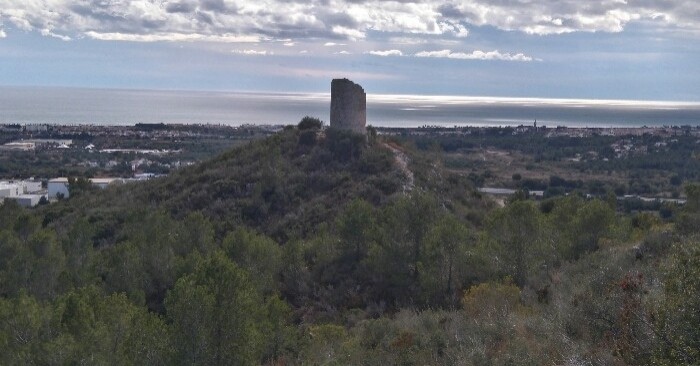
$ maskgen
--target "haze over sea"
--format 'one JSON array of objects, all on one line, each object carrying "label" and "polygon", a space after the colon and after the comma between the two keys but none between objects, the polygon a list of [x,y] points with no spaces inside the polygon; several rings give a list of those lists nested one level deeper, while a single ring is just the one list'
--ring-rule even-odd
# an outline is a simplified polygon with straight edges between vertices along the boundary
[{"label": "haze over sea", "polygon": [[[316,116],[328,122],[330,93],[267,93],[93,89],[41,87],[0,87],[0,123],[37,124],[70,124],[129,125],[137,123],[207,123],[231,125],[253,124],[268,125],[295,124],[305,115]],[[367,123],[375,126],[392,127],[414,127],[426,125],[453,126],[511,126],[523,124],[530,125],[536,120],[538,125],[578,127],[700,126],[700,102],[678,102],[556,99],[409,95],[385,95],[367,94]]]}]

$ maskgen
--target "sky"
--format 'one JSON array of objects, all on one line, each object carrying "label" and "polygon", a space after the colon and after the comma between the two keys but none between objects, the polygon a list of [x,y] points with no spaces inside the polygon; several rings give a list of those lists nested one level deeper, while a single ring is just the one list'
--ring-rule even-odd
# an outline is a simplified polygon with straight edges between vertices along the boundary
[{"label": "sky", "polygon": [[700,0],[473,0],[469,1],[401,0],[59,0],[0,0],[0,86],[59,86],[101,88],[275,92],[329,92],[331,78],[349,77],[373,94],[398,94],[637,100],[700,101]]}]

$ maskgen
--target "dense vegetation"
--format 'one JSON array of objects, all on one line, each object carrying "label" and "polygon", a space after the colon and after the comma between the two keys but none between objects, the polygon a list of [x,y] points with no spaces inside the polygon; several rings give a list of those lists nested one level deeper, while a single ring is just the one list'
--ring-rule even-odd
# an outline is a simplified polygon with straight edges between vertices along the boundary
[{"label": "dense vegetation", "polygon": [[666,219],[647,213],[619,214],[613,201],[589,200],[573,195],[539,203],[514,197],[504,208],[497,208],[475,193],[467,178],[444,170],[439,153],[403,151],[411,157],[409,166],[415,177],[412,186],[392,151],[381,139],[325,129],[308,122],[227,152],[211,160],[147,183],[94,191],[88,186],[73,186],[70,200],[28,211],[8,202],[0,207],[0,364],[156,364],[175,365],[324,364],[488,365],[523,364],[698,364],[700,353],[700,185],[687,185],[688,205],[672,210]]},{"label": "dense vegetation", "polygon": [[[604,196],[608,192],[613,192],[617,195],[664,195],[677,197],[682,194],[682,183],[700,180],[700,156],[696,153],[699,139],[691,127],[673,128],[673,135],[654,134],[610,136],[593,133],[589,136],[551,135],[552,131],[545,129],[526,129],[518,132],[515,128],[485,128],[449,129],[427,128],[409,132],[397,133],[396,139],[405,144],[410,143],[420,150],[439,150],[446,154],[446,164],[449,168],[465,171],[476,185],[503,186],[533,190],[544,190],[548,196],[558,196],[577,190],[589,194]],[[484,151],[489,149],[511,154],[520,154],[524,160],[523,166],[502,162],[481,162]],[[498,170],[504,173],[498,177]]]}]

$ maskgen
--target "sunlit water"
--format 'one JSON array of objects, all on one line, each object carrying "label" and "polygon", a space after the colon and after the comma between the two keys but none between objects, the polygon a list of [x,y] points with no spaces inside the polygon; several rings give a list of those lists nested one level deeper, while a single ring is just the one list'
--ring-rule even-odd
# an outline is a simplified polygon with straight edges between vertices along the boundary
[{"label": "sunlit water", "polygon": [[[329,93],[261,93],[121,90],[63,88],[0,87],[0,123],[94,124],[175,123],[208,123],[232,125],[251,124],[275,125],[296,123],[305,115],[316,116],[328,122],[330,98]],[[700,103],[676,102],[509,98],[401,95],[371,95],[367,95],[367,120],[370,125],[392,127],[411,127],[427,125],[453,126],[458,125],[486,126],[529,125],[536,120],[538,125],[557,126],[619,127],[700,125]]]}]

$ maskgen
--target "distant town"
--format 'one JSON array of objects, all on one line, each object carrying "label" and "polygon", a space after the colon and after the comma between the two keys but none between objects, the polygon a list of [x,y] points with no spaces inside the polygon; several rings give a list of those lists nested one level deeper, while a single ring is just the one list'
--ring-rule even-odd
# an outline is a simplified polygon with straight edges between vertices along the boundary
[{"label": "distant town", "polygon": [[[69,186],[79,178],[101,189],[113,184],[123,184],[142,181],[166,175],[175,169],[190,165],[248,141],[273,134],[286,126],[252,126],[139,124],[130,126],[64,125],[11,125],[0,125],[0,200],[13,199],[23,206],[30,207],[71,197]],[[523,166],[522,173],[497,177],[499,159],[491,158],[490,165],[476,169],[477,163],[469,161],[471,155],[477,156],[477,160],[488,161],[490,156],[518,154],[518,148],[494,148],[510,139],[536,138],[539,142],[560,139],[597,139],[598,148],[584,149],[569,149],[547,166],[579,163],[578,167],[598,161],[604,164],[616,159],[625,160],[656,153],[666,153],[678,149],[680,139],[687,145],[690,140],[700,149],[700,127],[682,126],[613,128],[575,128],[538,126],[535,121],[532,126],[502,127],[457,127],[451,128],[428,126],[417,128],[375,128],[378,134],[386,137],[413,140],[419,145],[429,137],[442,144],[448,154],[448,164],[470,166],[463,173],[470,176],[483,194],[498,196],[511,195],[524,187],[533,198],[543,198],[556,191],[557,186],[537,184],[533,178],[537,178],[534,161]],[[684,203],[683,199],[673,192],[675,181],[667,187],[644,189],[637,191],[633,182],[622,188],[611,179],[609,184],[619,198],[636,198],[661,202]],[[601,193],[589,188],[584,194]],[[466,159],[464,163],[454,162],[458,159]],[[584,189],[585,182],[575,186]],[[462,144],[453,149],[450,144]],[[522,174],[525,179],[514,179]],[[477,140],[480,147],[473,146]]]}]

